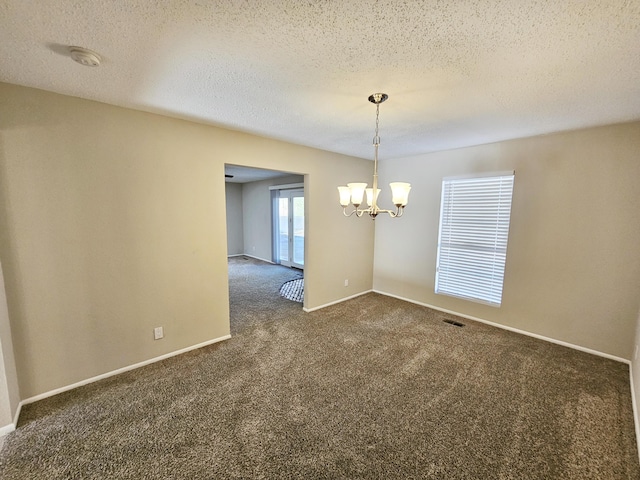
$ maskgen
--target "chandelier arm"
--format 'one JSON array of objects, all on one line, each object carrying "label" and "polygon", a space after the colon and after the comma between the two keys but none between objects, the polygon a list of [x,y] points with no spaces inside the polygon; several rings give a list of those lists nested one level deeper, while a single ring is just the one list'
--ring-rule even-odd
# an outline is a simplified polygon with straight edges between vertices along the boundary
[{"label": "chandelier arm", "polygon": [[404,207],[402,206],[397,206],[395,212],[394,210],[384,209],[379,209],[377,210],[377,214],[381,213],[385,213],[389,214],[390,217],[394,218],[398,218],[402,216],[404,211]]},{"label": "chandelier arm", "polygon": [[357,209],[355,209],[348,214],[347,215],[346,209],[347,211],[347,207],[343,207],[343,214],[345,217],[349,217],[356,213]]},{"label": "chandelier arm", "polygon": [[371,207],[367,207],[369,208],[358,210],[358,213],[359,211],[358,217],[362,217],[364,214],[368,214],[371,215],[372,213],[372,209]]},{"label": "chandelier arm", "polygon": [[358,209],[359,205],[357,206],[354,205],[354,209],[349,213],[347,213],[347,207],[343,205],[343,215],[347,217],[349,217],[355,214],[357,217],[361,217],[365,214],[370,214],[371,216],[372,211],[371,207],[364,209]]}]

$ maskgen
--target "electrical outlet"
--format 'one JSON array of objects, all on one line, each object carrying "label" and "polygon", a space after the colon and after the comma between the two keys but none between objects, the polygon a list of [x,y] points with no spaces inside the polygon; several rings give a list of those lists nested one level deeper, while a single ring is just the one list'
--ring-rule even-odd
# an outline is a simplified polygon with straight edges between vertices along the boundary
[{"label": "electrical outlet", "polygon": [[154,330],[154,340],[162,339],[164,335],[163,332],[163,327],[161,326],[159,327],[155,327]]},{"label": "electrical outlet", "polygon": [[349,281],[350,280],[346,279],[344,281],[344,286],[347,287],[348,287],[349,283]]}]

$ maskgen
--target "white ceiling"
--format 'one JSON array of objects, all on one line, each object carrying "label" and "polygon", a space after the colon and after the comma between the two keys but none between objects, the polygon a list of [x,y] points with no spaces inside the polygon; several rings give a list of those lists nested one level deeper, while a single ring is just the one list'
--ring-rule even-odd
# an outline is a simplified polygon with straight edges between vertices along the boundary
[{"label": "white ceiling", "polygon": [[228,183],[246,183],[282,177],[288,176],[293,174],[284,172],[246,167],[230,165],[225,165],[225,181]]},{"label": "white ceiling", "polygon": [[[584,127],[640,119],[640,0],[449,0],[358,0],[312,1],[284,0],[170,1],[3,0],[0,4],[0,80],[112,104],[184,118],[370,159],[376,108],[366,100],[370,93],[383,92],[390,95],[380,112],[381,159]],[[90,48],[103,56],[101,67],[83,67],[67,57],[69,44]]]}]

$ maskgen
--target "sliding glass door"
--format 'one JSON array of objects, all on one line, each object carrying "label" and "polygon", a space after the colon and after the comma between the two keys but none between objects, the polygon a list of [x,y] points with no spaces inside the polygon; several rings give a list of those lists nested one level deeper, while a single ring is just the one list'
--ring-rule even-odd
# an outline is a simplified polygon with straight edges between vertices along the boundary
[{"label": "sliding glass door", "polygon": [[277,225],[275,238],[277,259],[282,265],[304,269],[304,191],[301,189],[293,190],[279,190],[276,201],[277,207],[277,216],[276,221]]}]

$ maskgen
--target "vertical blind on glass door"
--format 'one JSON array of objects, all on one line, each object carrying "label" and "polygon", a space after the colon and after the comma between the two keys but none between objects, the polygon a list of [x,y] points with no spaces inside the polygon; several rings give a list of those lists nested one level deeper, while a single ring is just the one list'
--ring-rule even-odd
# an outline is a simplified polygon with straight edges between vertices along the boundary
[{"label": "vertical blind on glass door", "polygon": [[471,177],[447,177],[443,179],[435,288],[434,292],[497,306],[501,305],[514,178],[514,171]]}]

